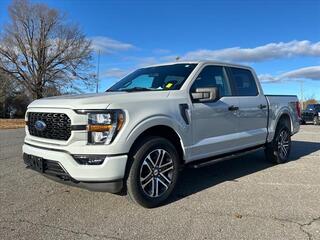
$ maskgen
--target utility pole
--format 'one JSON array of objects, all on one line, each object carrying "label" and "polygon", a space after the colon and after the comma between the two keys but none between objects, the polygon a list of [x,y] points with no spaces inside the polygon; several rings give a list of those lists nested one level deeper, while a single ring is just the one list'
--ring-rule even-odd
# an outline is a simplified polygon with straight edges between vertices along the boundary
[{"label": "utility pole", "polygon": [[99,75],[100,61],[100,50],[98,50],[98,58],[97,67],[96,82],[96,93],[100,92],[99,91]]},{"label": "utility pole", "polygon": [[303,111],[304,108],[304,101],[303,86],[303,81],[301,81],[300,84],[301,98],[301,107]]}]

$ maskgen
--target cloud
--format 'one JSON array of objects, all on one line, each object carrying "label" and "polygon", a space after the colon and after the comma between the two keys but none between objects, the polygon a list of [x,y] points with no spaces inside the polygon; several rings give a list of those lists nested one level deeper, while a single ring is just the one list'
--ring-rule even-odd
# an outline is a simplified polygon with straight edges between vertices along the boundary
[{"label": "cloud", "polygon": [[320,57],[320,42],[313,43],[307,40],[299,41],[296,40],[288,42],[271,43],[253,48],[243,48],[237,47],[214,50],[203,49],[194,51],[187,52],[181,59],[196,60],[219,60],[224,61],[247,62],[258,62],[275,59],[283,58],[287,58],[299,56],[303,56]]},{"label": "cloud", "polygon": [[169,54],[171,53],[171,51],[167,49],[155,48],[157,49],[155,49],[152,51],[153,53],[158,55]]},{"label": "cloud", "polygon": [[96,37],[91,37],[90,39],[92,42],[92,47],[94,51],[101,51],[101,53],[108,54],[109,54],[121,51],[125,51],[130,50],[135,48],[135,46],[129,43],[120,42],[120,41],[112,39],[107,37],[101,36],[94,36]]},{"label": "cloud", "polygon": [[283,79],[307,79],[316,80],[320,80],[320,66],[313,66],[309,67],[306,67],[291,71],[285,73],[280,76]]},{"label": "cloud", "polygon": [[161,56],[155,57],[157,56],[145,57],[137,57],[131,56],[123,57],[122,60],[127,62],[130,61],[134,63],[136,67],[144,67],[148,66],[153,65],[164,63],[173,62],[177,62],[177,56],[175,55],[164,55],[166,56]]},{"label": "cloud", "polygon": [[306,67],[286,72],[278,76],[273,76],[269,74],[262,74],[258,76],[259,80],[263,83],[266,83],[279,82],[283,80],[299,80],[303,79],[312,80],[320,80],[320,66],[309,66],[311,67]]},{"label": "cloud", "polygon": [[[246,48],[236,47],[213,50],[205,49],[190,51],[184,54],[180,55],[180,61],[191,60],[214,60],[232,62],[243,62],[247,63],[256,62],[261,62],[276,59],[298,57],[320,57],[320,42],[313,42],[306,40],[299,41],[293,40],[294,41],[286,42],[270,43],[252,48]],[[147,57],[138,57],[128,56],[122,59],[136,62],[138,66],[143,66],[166,62],[176,61],[177,55],[170,51],[165,49],[156,48],[151,52],[155,55]],[[268,76],[264,76],[265,79]]]},{"label": "cloud", "polygon": [[258,74],[258,79],[259,79],[261,83],[270,83],[279,82],[279,80],[275,77],[270,74],[260,74],[259,76]]},{"label": "cloud", "polygon": [[121,78],[128,74],[131,71],[127,69],[114,68],[110,68],[112,69],[109,69],[105,71],[101,74],[101,77],[112,78]]},{"label": "cloud", "polygon": [[160,63],[160,62],[164,62],[160,59],[162,59],[162,57],[143,57],[130,56],[127,56],[122,58],[122,60],[126,62],[131,62],[137,67],[143,67]]}]

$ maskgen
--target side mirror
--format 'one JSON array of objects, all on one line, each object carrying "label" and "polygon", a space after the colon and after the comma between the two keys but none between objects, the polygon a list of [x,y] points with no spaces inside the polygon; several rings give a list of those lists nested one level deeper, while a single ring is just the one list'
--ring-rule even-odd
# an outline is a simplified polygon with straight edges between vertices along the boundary
[{"label": "side mirror", "polygon": [[193,100],[200,102],[212,102],[218,99],[219,97],[219,92],[218,88],[214,87],[212,88],[197,88],[196,87],[195,92],[191,93]]}]

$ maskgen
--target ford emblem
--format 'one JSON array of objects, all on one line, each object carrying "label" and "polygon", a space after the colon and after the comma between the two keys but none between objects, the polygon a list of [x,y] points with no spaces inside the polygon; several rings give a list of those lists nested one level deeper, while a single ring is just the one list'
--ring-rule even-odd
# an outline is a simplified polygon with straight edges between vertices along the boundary
[{"label": "ford emblem", "polygon": [[37,120],[35,123],[34,128],[35,126],[36,130],[40,131],[44,131],[45,130],[47,126],[46,123],[40,120]]}]

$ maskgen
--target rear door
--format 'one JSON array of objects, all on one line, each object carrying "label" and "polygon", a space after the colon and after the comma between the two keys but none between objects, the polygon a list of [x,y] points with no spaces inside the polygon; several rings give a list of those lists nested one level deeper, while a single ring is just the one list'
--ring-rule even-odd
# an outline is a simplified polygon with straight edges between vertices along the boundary
[{"label": "rear door", "polygon": [[266,98],[263,94],[259,89],[256,82],[253,74],[249,69],[243,68],[229,67],[228,70],[232,83],[235,93],[239,101],[239,109],[238,113],[239,123],[239,143],[241,146],[241,148],[245,148],[265,143],[267,134],[268,105]]},{"label": "rear door", "polygon": [[[233,150],[239,145],[239,141],[237,133],[238,129],[238,119],[237,115],[238,99],[232,96],[232,88],[231,88],[226,70],[223,66],[209,65],[205,65],[192,84],[190,90],[190,94],[195,91],[196,88],[209,88],[215,87],[219,89],[220,98],[213,102],[200,102],[192,101],[191,112],[191,120],[193,135],[193,144],[191,148],[191,156],[190,160],[198,159],[215,155]],[[231,108],[233,105],[234,109]]]}]

